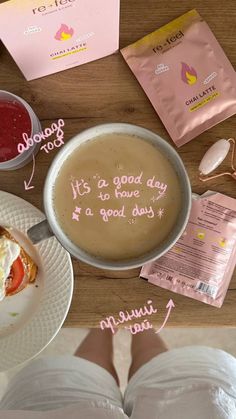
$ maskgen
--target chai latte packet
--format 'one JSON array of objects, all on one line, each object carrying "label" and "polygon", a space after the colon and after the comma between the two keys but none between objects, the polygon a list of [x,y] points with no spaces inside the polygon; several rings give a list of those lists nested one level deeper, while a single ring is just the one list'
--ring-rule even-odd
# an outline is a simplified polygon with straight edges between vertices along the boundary
[{"label": "chai latte packet", "polygon": [[146,93],[155,109],[176,145],[181,146],[216,124],[228,118],[236,113],[236,74],[232,66],[208,25],[201,17],[196,10],[192,10],[133,44],[121,50],[121,53]]},{"label": "chai latte packet", "polygon": [[[12,0],[0,2],[0,39],[5,45],[27,80],[33,80],[96,60],[114,53],[119,49],[119,22],[120,0]],[[78,81],[74,84],[76,88]]]},{"label": "chai latte packet", "polygon": [[165,255],[159,259],[151,263],[146,264],[141,271],[140,276],[153,284],[172,291],[198,300],[216,307],[221,307],[223,303],[236,263],[236,200],[219,193],[207,193],[195,200],[193,200],[190,218],[184,233],[173,248]]}]

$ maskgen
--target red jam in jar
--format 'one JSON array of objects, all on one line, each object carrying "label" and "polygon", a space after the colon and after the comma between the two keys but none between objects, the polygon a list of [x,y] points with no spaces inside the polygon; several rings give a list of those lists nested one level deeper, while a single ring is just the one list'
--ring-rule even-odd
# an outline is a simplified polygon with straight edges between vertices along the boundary
[{"label": "red jam in jar", "polygon": [[32,126],[30,117],[28,112],[25,107],[16,101],[0,100],[0,163],[10,160],[14,158],[19,154],[17,148],[18,144],[22,142],[22,134],[25,133],[30,137],[31,136]]}]

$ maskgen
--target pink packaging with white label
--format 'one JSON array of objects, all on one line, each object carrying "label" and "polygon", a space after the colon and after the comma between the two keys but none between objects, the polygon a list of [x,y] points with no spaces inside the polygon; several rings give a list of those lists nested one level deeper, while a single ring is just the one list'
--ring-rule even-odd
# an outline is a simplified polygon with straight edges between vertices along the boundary
[{"label": "pink packaging with white label", "polygon": [[0,4],[0,38],[7,48],[25,76],[27,80],[31,80],[54,73],[92,61],[111,54],[117,51],[119,47],[119,16],[120,0],[11,0]]},{"label": "pink packaging with white label", "polygon": [[174,247],[165,255],[154,262],[147,264],[142,268],[140,276],[146,279],[153,284],[172,291],[195,299],[217,307],[221,307],[225,297],[236,263],[236,200],[219,193],[214,193],[211,195],[205,194],[200,198],[193,201],[190,217],[186,230]]},{"label": "pink packaging with white label", "polygon": [[122,55],[143,88],[174,142],[177,146],[181,146],[213,126],[236,113],[236,73],[218,42],[207,24],[201,17],[196,10],[192,10],[133,44],[121,50]]}]

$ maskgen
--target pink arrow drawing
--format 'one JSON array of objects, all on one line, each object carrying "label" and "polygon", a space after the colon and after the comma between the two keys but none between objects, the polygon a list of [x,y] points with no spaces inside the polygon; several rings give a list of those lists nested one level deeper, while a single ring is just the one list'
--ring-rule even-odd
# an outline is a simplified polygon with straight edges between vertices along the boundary
[{"label": "pink arrow drawing", "polygon": [[174,309],[175,305],[172,299],[170,299],[166,307],[168,310],[166,317],[164,322],[160,328],[160,329],[155,332],[156,334],[160,333],[160,332],[165,326],[167,322],[169,317],[172,310],[173,307]]},{"label": "pink arrow drawing", "polygon": [[34,188],[35,187],[31,185],[30,187],[30,184],[33,178],[35,170],[35,157],[33,153],[33,168],[31,176],[29,181],[28,182],[24,181],[24,187],[26,191]]}]

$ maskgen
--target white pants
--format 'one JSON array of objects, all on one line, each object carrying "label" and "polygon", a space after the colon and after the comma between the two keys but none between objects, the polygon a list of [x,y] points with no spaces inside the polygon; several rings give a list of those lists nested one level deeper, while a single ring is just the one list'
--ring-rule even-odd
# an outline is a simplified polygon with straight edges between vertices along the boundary
[{"label": "white pants", "polygon": [[[62,408],[87,401],[93,407],[95,405],[108,404],[121,413],[135,419],[180,419],[236,419],[236,359],[223,351],[204,347],[186,347],[169,351],[157,356],[138,370],[130,380],[123,398],[114,378],[104,369],[88,361],[76,357],[44,358],[32,362],[14,378],[0,404],[0,410],[18,410],[45,411]],[[49,411],[46,417],[50,418]]]}]

